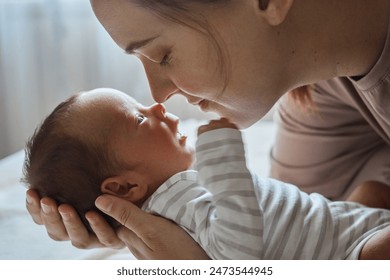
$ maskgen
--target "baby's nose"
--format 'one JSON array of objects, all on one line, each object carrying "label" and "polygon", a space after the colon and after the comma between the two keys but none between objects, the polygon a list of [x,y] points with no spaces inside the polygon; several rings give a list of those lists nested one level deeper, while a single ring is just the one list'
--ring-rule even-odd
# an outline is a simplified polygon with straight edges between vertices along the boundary
[{"label": "baby's nose", "polygon": [[151,112],[156,116],[160,118],[165,118],[166,110],[165,106],[164,105],[160,103],[157,103],[153,105],[150,108]]}]

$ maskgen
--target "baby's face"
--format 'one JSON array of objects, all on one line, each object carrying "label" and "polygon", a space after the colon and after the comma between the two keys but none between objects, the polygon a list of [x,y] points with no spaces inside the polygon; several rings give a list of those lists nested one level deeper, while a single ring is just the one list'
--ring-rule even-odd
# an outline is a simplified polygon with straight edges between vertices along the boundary
[{"label": "baby's face", "polygon": [[85,116],[82,121],[84,122],[92,122],[90,126],[102,129],[109,129],[109,141],[111,148],[110,150],[114,152],[116,158],[135,169],[139,173],[144,174],[148,180],[147,184],[157,187],[174,174],[181,171],[187,170],[192,164],[194,156],[193,149],[186,145],[186,136],[181,135],[178,131],[179,118],[167,112],[162,104],[155,104],[149,107],[145,107],[126,94],[112,89],[98,89],[82,94],[78,97],[77,102]]}]

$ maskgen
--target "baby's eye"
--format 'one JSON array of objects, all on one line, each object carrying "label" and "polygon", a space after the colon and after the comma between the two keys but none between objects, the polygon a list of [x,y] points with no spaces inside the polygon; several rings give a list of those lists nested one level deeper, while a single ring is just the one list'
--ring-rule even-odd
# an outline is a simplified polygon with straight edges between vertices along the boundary
[{"label": "baby's eye", "polygon": [[137,114],[136,116],[136,120],[137,124],[140,124],[144,121],[145,117],[145,116],[141,114]]}]

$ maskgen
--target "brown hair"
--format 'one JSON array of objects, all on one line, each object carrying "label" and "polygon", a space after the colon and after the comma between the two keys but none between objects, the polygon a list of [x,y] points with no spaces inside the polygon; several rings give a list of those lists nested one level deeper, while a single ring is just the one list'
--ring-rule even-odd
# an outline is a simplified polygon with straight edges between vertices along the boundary
[{"label": "brown hair", "polygon": [[[54,110],[35,131],[32,136],[26,143],[22,182],[32,189],[37,190],[42,197],[47,196],[53,198],[60,204],[71,204],[76,210],[89,231],[92,231],[85,217],[86,212],[92,210],[98,211],[94,204],[97,197],[102,194],[100,190],[100,186],[103,180],[115,173],[117,164],[115,160],[111,159],[107,147],[107,140],[97,141],[91,141],[90,137],[87,144],[86,137],[77,137],[68,133],[66,128],[68,124],[66,120],[70,113],[70,109],[78,96],[76,95],[58,105]],[[117,224],[114,220],[106,215],[103,215],[110,224],[114,226]]]}]

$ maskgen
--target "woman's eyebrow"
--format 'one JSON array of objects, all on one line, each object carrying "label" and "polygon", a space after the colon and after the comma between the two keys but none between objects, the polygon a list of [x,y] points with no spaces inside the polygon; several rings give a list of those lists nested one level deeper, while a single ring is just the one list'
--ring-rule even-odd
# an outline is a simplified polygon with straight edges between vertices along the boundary
[{"label": "woman's eyebrow", "polygon": [[156,37],[153,37],[146,39],[130,43],[129,43],[125,49],[125,52],[128,54],[134,54],[134,52],[135,50],[145,46],[150,43],[158,37],[159,36],[154,36]]}]

